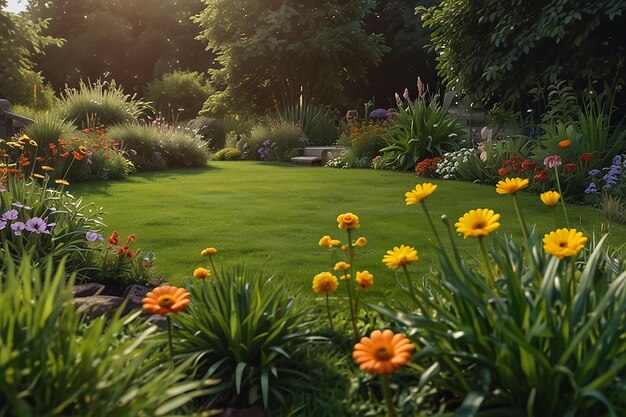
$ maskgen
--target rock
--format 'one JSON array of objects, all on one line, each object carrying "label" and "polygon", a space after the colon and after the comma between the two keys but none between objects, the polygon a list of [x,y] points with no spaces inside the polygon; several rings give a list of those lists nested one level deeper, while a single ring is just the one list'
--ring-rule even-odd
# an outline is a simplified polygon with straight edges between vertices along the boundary
[{"label": "rock", "polygon": [[127,301],[128,305],[132,305],[132,308],[137,308],[142,307],[142,301],[147,295],[151,290],[151,289],[145,286],[136,284],[134,285],[128,286],[124,292],[124,296]]},{"label": "rock", "polygon": [[92,319],[103,315],[112,316],[115,312],[122,304],[124,300],[122,297],[95,295],[97,296],[81,297],[77,297],[74,301],[78,311],[84,314],[87,318]]},{"label": "rock", "polygon": [[162,331],[168,330],[167,329],[167,318],[164,316],[155,314],[148,317],[146,321],[151,324],[155,325]]},{"label": "rock", "polygon": [[223,411],[225,412],[218,417],[266,417],[266,416],[262,409],[258,405],[254,405],[250,407],[243,409],[228,408]]},{"label": "rock", "polygon": [[79,284],[75,285],[73,289],[73,294],[75,298],[86,297],[91,296],[98,295],[104,291],[105,287],[104,285],[98,283],[90,282],[92,283]]}]

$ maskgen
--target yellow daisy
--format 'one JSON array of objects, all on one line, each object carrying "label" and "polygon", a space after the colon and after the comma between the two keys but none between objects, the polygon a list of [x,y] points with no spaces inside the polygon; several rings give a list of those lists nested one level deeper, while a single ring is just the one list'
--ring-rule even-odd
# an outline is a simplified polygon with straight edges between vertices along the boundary
[{"label": "yellow daisy", "polygon": [[405,197],[406,205],[413,205],[418,203],[430,195],[436,190],[437,186],[431,183],[425,183],[423,184],[419,184],[412,190],[406,193],[405,192]]},{"label": "yellow daisy", "polygon": [[498,194],[513,194],[522,189],[527,187],[529,183],[529,179],[513,178],[506,178],[506,179],[499,181],[496,186],[496,190]]},{"label": "yellow daisy", "polygon": [[544,235],[543,241],[544,245],[544,250],[548,253],[560,259],[567,257],[576,256],[581,250],[588,239],[580,232],[575,229],[562,228]]},{"label": "yellow daisy", "polygon": [[386,255],[384,255],[383,261],[389,269],[395,269],[403,265],[406,265],[419,259],[417,252],[415,248],[408,246],[402,245],[399,247],[394,247],[393,250],[388,250]]},{"label": "yellow daisy", "polygon": [[463,215],[455,225],[457,232],[464,235],[464,238],[470,237],[486,236],[500,227],[500,223],[497,221],[501,218],[499,214],[495,214],[493,210],[487,209],[477,209],[475,210],[471,210]]},{"label": "yellow daisy", "polygon": [[540,195],[541,200],[545,205],[549,207],[553,207],[557,205],[560,199],[560,195],[558,192],[554,191],[548,191],[541,194]]}]

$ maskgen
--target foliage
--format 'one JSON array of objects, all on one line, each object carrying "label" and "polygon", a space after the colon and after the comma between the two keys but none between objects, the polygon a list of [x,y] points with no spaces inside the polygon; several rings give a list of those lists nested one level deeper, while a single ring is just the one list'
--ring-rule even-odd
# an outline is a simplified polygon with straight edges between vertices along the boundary
[{"label": "foliage", "polygon": [[115,81],[107,82],[99,80],[94,83],[86,83],[80,81],[78,89],[66,88],[61,101],[59,111],[61,117],[65,120],[72,123],[80,129],[91,128],[102,125],[111,126],[118,124],[134,122],[150,108],[146,102],[135,99],[135,95],[126,94],[121,86],[117,85]]},{"label": "foliage", "polygon": [[[609,81],[619,72],[626,43],[622,27],[622,15],[626,10],[626,3],[614,0],[603,0],[591,2],[580,0],[565,2],[560,0],[519,2],[511,0],[496,2],[460,2],[453,0],[444,0],[438,5],[430,8],[418,7],[417,13],[421,14],[425,26],[432,29],[432,48],[437,54],[438,72],[448,86],[463,95],[467,94],[480,101],[489,108],[496,103],[513,110],[525,109],[523,103],[529,104],[528,92],[538,84],[544,86],[559,80],[571,80],[579,87],[587,85],[588,79]],[[622,70],[617,83],[624,85],[624,74]],[[602,52],[598,51],[597,45],[603,45]]]},{"label": "foliage", "polygon": [[204,166],[208,158],[208,153],[205,143],[197,136],[187,130],[174,128],[166,126],[148,125],[135,123],[113,126],[108,132],[107,136],[110,140],[120,143],[126,154],[137,170],[142,171],[160,170],[196,166]]},{"label": "foliage", "polygon": [[75,128],[71,123],[60,120],[56,114],[49,112],[41,112],[36,115],[35,122],[27,126],[23,129],[23,133],[37,142],[40,148],[47,149],[50,143],[57,144],[59,139],[67,139],[74,136],[78,133]]},{"label": "foliage", "polygon": [[304,346],[312,341],[310,326],[312,319],[311,312],[306,304],[295,303],[293,298],[289,297],[284,287],[261,273],[254,274],[241,268],[230,271],[221,271],[219,276],[198,280],[189,288],[191,298],[198,301],[190,304],[187,310],[188,314],[181,314],[171,317],[175,324],[174,335],[179,342],[177,346],[178,358],[195,358],[195,376],[202,378],[219,378],[220,382],[215,388],[215,392],[221,394],[208,400],[210,404],[219,400],[225,405],[247,406],[261,401],[266,409],[273,400],[285,404],[286,396],[308,376],[294,369],[297,363],[297,355]]},{"label": "foliage", "polygon": [[195,39],[199,30],[189,19],[203,8],[200,0],[132,0],[121,2],[102,0],[56,0],[52,2],[44,0],[29,0],[28,13],[36,19],[49,19],[49,26],[43,33],[67,40],[61,48],[46,48],[43,55],[34,58],[38,66],[57,91],[63,91],[65,84],[75,88],[81,79],[91,79],[116,80],[129,91],[140,93],[149,81],[173,70],[205,71],[212,61],[212,53],[205,51],[203,43]]},{"label": "foliage", "polygon": [[[40,74],[34,71],[34,66],[32,59],[46,47],[59,47],[62,43],[60,39],[42,35],[42,31],[46,29],[48,22],[39,20],[34,21],[23,15],[7,12],[3,10],[7,3],[6,0],[0,0],[0,57],[0,97],[8,100],[14,104],[35,105],[40,108],[47,108],[51,103],[51,96],[48,90],[44,88],[43,79]],[[38,93],[34,93],[34,84],[38,89]]]},{"label": "foliage", "polygon": [[427,157],[440,156],[445,152],[457,148],[457,137],[464,136],[464,127],[460,119],[448,113],[454,93],[450,92],[445,95],[442,103],[440,105],[438,95],[433,96],[428,104],[423,96],[413,100],[408,99],[406,103],[399,103],[399,113],[395,115],[388,146],[382,149],[385,164],[389,167],[401,170],[413,170],[418,161]]},{"label": "foliage", "polygon": [[539,86],[529,91],[534,97],[535,102],[539,105],[539,109],[541,112],[541,104],[546,109],[541,115],[541,121],[544,123],[567,122],[575,119],[580,110],[576,93],[573,87],[567,82],[563,80],[556,81],[548,86],[547,102],[542,104],[542,100],[546,100],[543,95],[543,90]]},{"label": "foliage", "polygon": [[244,146],[247,145],[248,154],[251,159],[261,159],[259,151],[263,146],[264,142],[268,140],[274,143],[272,152],[275,156],[275,160],[284,161],[288,161],[290,157],[294,156],[294,151],[304,146],[302,139],[303,133],[301,128],[298,124],[291,122],[276,122],[272,121],[267,124],[259,124],[253,128],[248,139],[244,142]]},{"label": "foliage", "polygon": [[152,81],[147,85],[145,96],[147,100],[151,102],[159,114],[164,116],[169,121],[189,120],[197,116],[198,112],[202,109],[203,104],[212,92],[211,88],[207,86],[201,74],[197,72],[183,71],[174,71],[165,74],[160,78]]},{"label": "foliage", "polygon": [[624,413],[623,386],[620,380],[626,368],[622,355],[626,342],[620,336],[624,331],[623,315],[626,311],[624,258],[613,259],[603,250],[604,237],[582,263],[571,257],[563,261],[544,252],[539,238],[532,233],[526,247],[517,244],[509,238],[497,238],[489,251],[497,272],[497,291],[489,287],[482,271],[456,251],[451,256],[442,250],[439,255],[441,267],[438,276],[424,276],[418,298],[421,314],[392,314],[400,324],[418,330],[415,339],[422,348],[415,359],[424,369],[421,384],[429,384],[453,394],[463,402],[456,415],[479,415],[479,411],[499,415],[618,415]]},{"label": "foliage", "polygon": [[238,160],[242,158],[242,153],[240,149],[231,147],[227,147],[218,151],[212,155],[212,160],[228,160],[226,161]]},{"label": "foliage", "polygon": [[225,141],[225,133],[224,124],[219,119],[203,116],[201,116],[182,124],[183,128],[189,129],[196,134],[200,136],[207,146],[215,150],[223,148]]},{"label": "foliage", "polygon": [[300,103],[285,107],[277,113],[277,119],[281,122],[289,122],[297,124],[301,127],[304,134],[308,139],[308,145],[315,146],[326,146],[333,145],[337,139],[338,133],[335,115],[329,106],[319,106],[303,101],[301,97]]},{"label": "foliage", "polygon": [[55,269],[49,262],[43,270],[31,268],[31,261],[26,254],[17,268],[5,254],[2,260],[9,263],[6,273],[0,272],[0,385],[0,414],[17,417],[40,416],[110,416],[167,415],[203,392],[202,383],[190,384],[184,380],[189,363],[184,363],[175,368],[169,366],[160,353],[151,335],[157,327],[137,324],[139,312],[128,318],[121,318],[118,313],[112,318],[101,317],[86,325],[73,303],[72,286],[73,279],[66,285],[66,276],[62,263]]},{"label": "foliage", "polygon": [[203,29],[200,36],[207,44],[209,49],[215,51],[220,68],[211,71],[212,84],[217,92],[205,103],[204,111],[216,115],[222,115],[230,108],[235,108],[242,112],[258,114],[274,107],[274,102],[294,102],[301,94],[315,102],[325,104],[341,98],[344,81],[364,80],[368,67],[379,64],[382,54],[387,51],[380,36],[367,33],[364,29],[363,19],[372,9],[375,1],[367,0],[330,1],[322,2],[311,0],[261,3],[255,0],[245,0],[235,4],[231,0],[205,1],[206,7],[194,20]]},{"label": "foliage", "polygon": [[349,149],[343,158],[347,163],[347,167],[362,166],[369,166],[374,158],[381,155],[381,151],[387,144],[386,140],[392,126],[386,122],[379,123],[377,122],[370,122],[359,125],[353,124],[349,126],[347,130],[342,133],[338,141],[338,145],[347,146]]}]

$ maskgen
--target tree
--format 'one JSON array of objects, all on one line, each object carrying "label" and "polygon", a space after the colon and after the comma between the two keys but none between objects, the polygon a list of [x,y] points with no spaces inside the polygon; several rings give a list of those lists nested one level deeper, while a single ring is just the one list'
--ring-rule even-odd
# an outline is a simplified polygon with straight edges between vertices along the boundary
[{"label": "tree", "polygon": [[230,0],[203,0],[207,7],[194,19],[203,29],[201,37],[216,54],[221,68],[211,71],[213,85],[218,93],[214,94],[205,105],[205,111],[217,113],[227,108],[243,112],[261,112],[274,108],[275,101],[291,103],[302,93],[306,98],[323,104],[342,99],[344,82],[364,80],[369,67],[377,65],[387,50],[380,36],[364,31],[364,18],[372,9],[375,2],[371,0],[245,0],[234,2]]},{"label": "tree", "polygon": [[46,33],[66,39],[64,47],[59,50],[46,50],[46,54],[35,61],[58,91],[66,85],[77,86],[80,79],[114,79],[128,91],[141,92],[148,82],[176,69],[205,71],[212,61],[212,55],[206,51],[201,41],[194,40],[199,31],[189,18],[203,9],[200,0],[44,0],[30,0],[28,12],[38,18],[51,19]]},{"label": "tree", "polygon": [[41,51],[46,46],[59,46],[61,42],[57,39],[47,36],[42,36],[40,32],[46,28],[47,22],[43,21],[33,22],[23,15],[1,11],[7,4],[7,0],[0,0],[0,98],[7,99],[14,104],[25,104],[30,105],[34,104],[34,91],[33,84],[37,85],[40,92],[43,85],[43,80],[40,74],[33,71],[33,56]]},{"label": "tree", "polygon": [[587,86],[588,80],[612,80],[617,74],[620,85],[624,83],[623,59],[626,42],[626,27],[623,14],[626,9],[626,1],[614,0],[444,0],[437,6],[417,9],[427,27],[432,28],[432,46],[438,57],[437,70],[448,86],[482,101],[487,108],[499,103],[507,110],[521,110],[529,100],[528,91],[539,84],[542,88],[557,80],[568,80],[581,87]]}]

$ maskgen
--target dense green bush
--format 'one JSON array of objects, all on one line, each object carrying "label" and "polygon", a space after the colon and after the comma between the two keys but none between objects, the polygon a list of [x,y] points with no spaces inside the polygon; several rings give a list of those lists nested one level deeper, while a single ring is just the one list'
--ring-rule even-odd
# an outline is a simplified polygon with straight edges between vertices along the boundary
[{"label": "dense green bush", "polygon": [[211,94],[212,90],[205,82],[201,74],[197,72],[183,71],[176,71],[165,74],[160,78],[152,81],[147,85],[145,96],[148,101],[152,102],[153,106],[158,113],[162,115],[169,121],[180,121],[193,119],[202,108],[203,104]]},{"label": "dense green bush", "polygon": [[284,161],[288,161],[290,157],[294,156],[295,150],[304,146],[303,133],[299,125],[292,122],[271,122],[268,124],[260,124],[254,127],[245,143],[247,146],[248,155],[249,159],[264,159],[262,148],[267,147],[263,144],[267,141],[271,141],[273,160]]},{"label": "dense green bush", "polygon": [[108,82],[99,80],[94,83],[86,83],[81,81],[78,89],[66,88],[63,94],[59,109],[60,116],[80,129],[97,127],[102,125],[111,126],[118,124],[135,122],[151,108],[146,102],[136,99],[134,95],[124,93],[122,86],[117,85],[114,81]]},{"label": "dense green bush", "polygon": [[223,122],[221,120],[204,116],[201,116],[180,125],[184,128],[189,129],[199,135],[209,148],[214,150],[218,150],[224,147],[226,133]]},{"label": "dense green bush", "polygon": [[10,263],[5,272],[0,271],[0,384],[0,415],[16,417],[45,416],[110,416],[133,417],[143,415],[158,416],[167,415],[203,392],[202,381],[195,383],[184,382],[189,363],[184,363],[176,367],[171,367],[153,339],[155,327],[138,323],[139,312],[125,319],[116,314],[111,320],[103,316],[86,324],[73,303],[72,280],[65,284],[67,278],[62,263],[56,270],[49,262],[44,269],[32,269],[29,257],[25,255],[18,267],[7,256],[2,254],[2,261]]},{"label": "dense green bush", "polygon": [[337,142],[337,145],[349,148],[342,158],[348,167],[367,167],[371,165],[373,159],[378,156],[382,155],[381,149],[386,147],[392,124],[385,122],[372,122],[359,125],[354,124],[348,127],[340,136]]},{"label": "dense green bush", "polygon": [[212,155],[212,160],[238,160],[242,158],[242,153],[240,149],[231,147],[227,147],[218,151]]},{"label": "dense green bush", "polygon": [[163,126],[148,125],[134,123],[113,126],[107,133],[107,139],[120,143],[126,154],[137,170],[142,171],[149,171],[198,166],[204,166],[208,158],[208,151],[205,143],[197,136],[188,130]]},{"label": "dense green bush", "polygon": [[286,397],[307,378],[307,374],[297,371],[298,355],[305,345],[312,342],[311,327],[313,317],[309,305],[295,302],[286,292],[284,287],[262,273],[252,273],[242,268],[237,268],[231,271],[222,271],[218,276],[197,280],[188,288],[194,301],[187,307],[187,313],[171,317],[175,323],[174,336],[179,342],[176,349],[181,359],[195,358],[195,376],[201,378],[217,378],[221,381],[216,387],[216,394],[206,400],[210,403],[243,407],[260,402],[267,408],[271,402],[286,403]]}]

